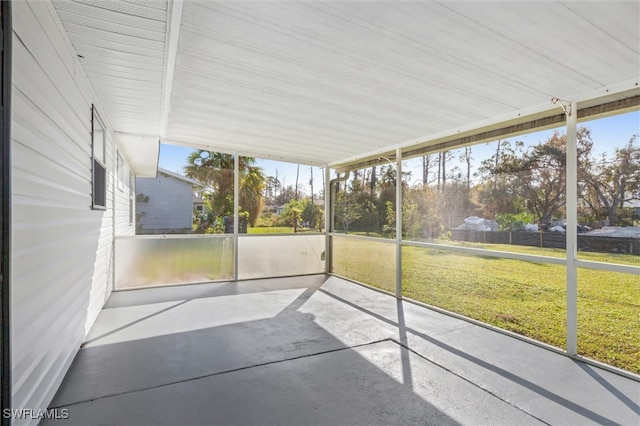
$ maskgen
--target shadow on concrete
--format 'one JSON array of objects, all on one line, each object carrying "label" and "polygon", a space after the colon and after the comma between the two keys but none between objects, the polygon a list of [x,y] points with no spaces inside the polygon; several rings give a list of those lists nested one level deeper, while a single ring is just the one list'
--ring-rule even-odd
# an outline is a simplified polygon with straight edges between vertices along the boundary
[{"label": "shadow on concrete", "polygon": [[[65,421],[45,421],[41,424],[210,424],[426,424],[455,425],[459,423],[413,390],[410,363],[422,362],[403,347],[398,357],[398,345],[386,339],[349,347],[315,323],[315,315],[296,311],[319,289],[313,285],[301,294],[275,317],[179,333],[137,339],[84,348],[79,353],[52,404],[51,408],[68,408],[70,417]],[[425,363],[424,368],[432,368],[436,374],[449,374]],[[174,305],[154,314],[161,315],[178,305]],[[110,333],[116,335],[122,330],[116,329]],[[483,393],[480,398],[490,397]]]},{"label": "shadow on concrete", "polygon": [[[458,349],[419,331],[411,328],[407,328],[404,323],[404,315],[402,314],[402,321],[396,322],[349,301],[324,289],[319,289],[320,292],[351,307],[356,309],[390,325],[397,327],[399,331],[400,338],[406,340],[406,336],[407,332],[419,337],[439,347],[480,367],[495,373],[563,406],[564,407],[600,424],[617,424],[616,422],[546,389],[526,379]],[[398,317],[401,318],[403,301],[398,299]]]},{"label": "shadow on concrete", "polygon": [[[592,366],[580,361],[574,360],[575,364],[589,375],[605,389],[634,412],[640,416],[640,406],[628,397],[598,373]],[[638,392],[640,395],[640,384],[638,387]],[[640,417],[639,422],[640,424]]]}]

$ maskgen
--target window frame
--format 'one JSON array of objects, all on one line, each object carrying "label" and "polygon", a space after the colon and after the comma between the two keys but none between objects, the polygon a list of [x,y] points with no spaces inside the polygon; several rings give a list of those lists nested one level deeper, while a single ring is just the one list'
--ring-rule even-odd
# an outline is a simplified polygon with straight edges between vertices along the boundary
[{"label": "window frame", "polygon": [[124,159],[120,151],[121,150],[117,150],[116,161],[117,182],[117,186],[120,191],[124,192],[125,188],[125,172],[126,170],[125,166]]},{"label": "window frame", "polygon": [[135,201],[134,200],[135,196],[134,185],[134,175],[132,171],[129,171],[129,226],[133,226],[135,221],[134,220],[134,205]]},{"label": "window frame", "polygon": [[[92,103],[91,138],[91,173],[92,187],[91,206],[92,210],[107,210],[107,179],[106,156],[106,128],[95,106]],[[102,130],[102,137],[100,142],[102,153],[102,161],[96,155],[99,151],[100,147],[96,147],[96,129],[99,125]],[[98,182],[101,178],[102,182]]]}]

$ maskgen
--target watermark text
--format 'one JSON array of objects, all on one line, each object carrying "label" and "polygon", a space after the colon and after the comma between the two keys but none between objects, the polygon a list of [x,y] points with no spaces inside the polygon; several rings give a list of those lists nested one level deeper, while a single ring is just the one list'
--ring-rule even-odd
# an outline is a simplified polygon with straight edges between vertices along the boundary
[{"label": "watermark text", "polygon": [[8,409],[2,409],[2,417],[6,419],[28,419],[32,420],[49,419],[69,419],[69,411],[67,408],[57,409]]}]

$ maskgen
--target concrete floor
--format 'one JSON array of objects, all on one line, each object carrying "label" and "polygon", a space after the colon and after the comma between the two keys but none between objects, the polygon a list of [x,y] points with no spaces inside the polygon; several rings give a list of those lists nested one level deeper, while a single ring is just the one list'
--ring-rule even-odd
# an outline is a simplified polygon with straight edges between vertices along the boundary
[{"label": "concrete floor", "polygon": [[640,425],[640,383],[579,362],[547,350],[334,277],[312,276],[147,289],[114,293],[95,324],[50,407],[69,409],[68,420],[45,421],[41,424],[114,425],[367,425],[374,424],[397,425],[427,424],[510,425],[545,424],[570,425],[601,424]]}]

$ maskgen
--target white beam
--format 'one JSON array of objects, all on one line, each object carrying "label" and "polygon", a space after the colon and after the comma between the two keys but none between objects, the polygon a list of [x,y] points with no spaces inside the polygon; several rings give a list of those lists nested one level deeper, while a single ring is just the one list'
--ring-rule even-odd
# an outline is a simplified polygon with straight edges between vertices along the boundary
[{"label": "white beam", "polygon": [[238,281],[239,247],[239,188],[240,182],[239,157],[238,153],[234,153],[234,194],[233,211],[234,235],[233,233],[234,241],[234,280]]},{"label": "white beam", "polygon": [[167,135],[168,120],[171,104],[171,99],[178,45],[183,7],[183,0],[169,0],[168,7],[168,14],[166,36],[165,41],[164,74],[162,92],[162,100],[159,132],[162,138]]},{"label": "white beam", "polygon": [[402,296],[402,248],[401,244],[402,240],[402,149],[397,147],[396,152],[396,297],[401,298]]},{"label": "white beam", "polygon": [[331,190],[330,175],[330,167],[325,167],[323,171],[324,173],[324,195],[325,217],[325,273],[331,273],[332,265],[332,239],[329,234],[334,231],[331,226],[332,222]]},{"label": "white beam", "polygon": [[571,101],[566,112],[567,120],[566,175],[566,212],[567,216],[566,237],[566,255],[567,259],[566,272],[566,295],[567,299],[566,314],[566,350],[569,355],[577,355],[577,101]]}]

